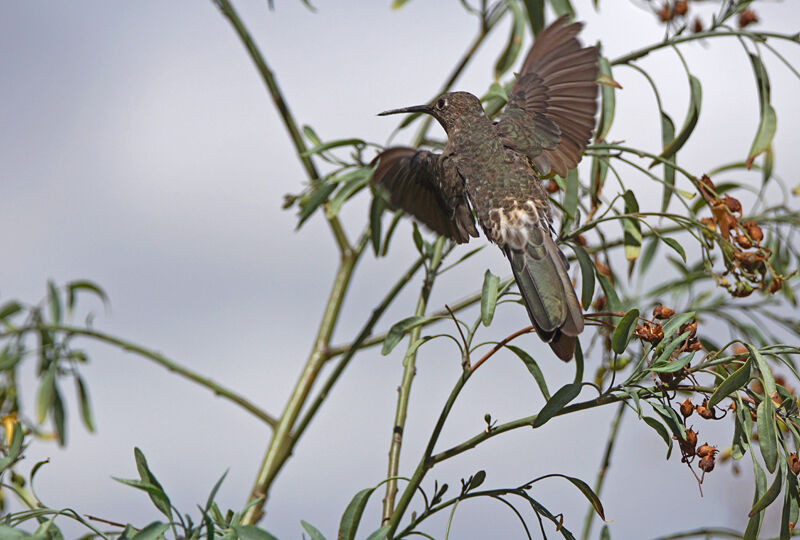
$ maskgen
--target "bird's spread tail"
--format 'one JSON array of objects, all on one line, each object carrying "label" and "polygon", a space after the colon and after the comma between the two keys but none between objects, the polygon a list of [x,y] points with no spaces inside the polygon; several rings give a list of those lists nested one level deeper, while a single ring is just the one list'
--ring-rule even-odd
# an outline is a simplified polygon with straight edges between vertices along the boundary
[{"label": "bird's spread tail", "polygon": [[510,261],[515,279],[532,323],[540,337],[549,344],[557,356],[564,361],[569,361],[573,356],[577,340],[576,336],[582,332],[584,324],[582,311],[567,271],[567,265],[563,254],[555,244],[550,235],[545,233],[541,235],[543,241],[537,245],[527,241],[523,247],[517,248],[507,244],[504,251]]}]

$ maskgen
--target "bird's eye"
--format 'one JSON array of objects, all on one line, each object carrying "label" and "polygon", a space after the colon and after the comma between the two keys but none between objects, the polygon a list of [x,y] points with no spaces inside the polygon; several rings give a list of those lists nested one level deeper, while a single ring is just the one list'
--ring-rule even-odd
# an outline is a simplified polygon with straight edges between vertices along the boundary
[{"label": "bird's eye", "polygon": [[446,100],[444,98],[440,98],[437,102],[436,105],[438,109],[442,109],[444,108],[446,104]]}]

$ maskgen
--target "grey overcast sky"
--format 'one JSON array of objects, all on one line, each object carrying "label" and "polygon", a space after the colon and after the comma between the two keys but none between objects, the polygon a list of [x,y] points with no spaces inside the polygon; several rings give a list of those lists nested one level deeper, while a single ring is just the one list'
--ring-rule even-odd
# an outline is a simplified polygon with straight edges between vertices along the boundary
[{"label": "grey overcast sky", "polygon": [[[300,191],[304,175],[269,97],[236,35],[211,2],[95,1],[5,2],[0,27],[0,237],[5,261],[0,272],[0,299],[40,300],[48,277],[59,283],[84,278],[98,282],[111,297],[110,313],[90,301],[97,328],[154,349],[241,392],[273,414],[279,414],[308,353],[338,260],[326,227],[318,215],[296,234],[294,213],[280,210],[283,194]],[[257,421],[232,405],[146,361],[114,349],[87,343],[92,362],[83,368],[96,414],[97,434],[88,434],[77,419],[73,390],[67,387],[70,426],[68,448],[38,443],[27,452],[28,462],[50,457],[37,479],[37,492],[48,505],[140,525],[159,518],[144,495],[109,478],[136,476],[131,448],[140,446],[177,507],[192,513],[225,469],[230,471],[217,499],[221,507],[238,509],[244,504],[269,435]],[[395,12],[388,2],[318,2],[315,14],[294,0],[279,1],[272,12],[263,0],[235,2],[275,74],[296,116],[326,140],[356,136],[383,144],[397,123],[374,113],[429,100],[473,37],[477,23],[455,2],[412,2]],[[302,518],[334,537],[341,513],[354,493],[381,480],[385,469],[403,347],[384,358],[374,349],[357,356],[274,485],[264,526],[280,538],[300,538]],[[707,524],[743,529],[752,496],[748,463],[738,476],[722,465],[704,482],[704,498],[676,453],[666,462],[664,444],[650,428],[626,417],[603,496],[613,538],[642,538]],[[555,471],[594,481],[613,408],[567,416],[536,431],[512,432],[435,469],[430,476],[450,485],[484,467],[488,486],[501,487]],[[703,82],[704,104],[697,132],[680,156],[681,164],[696,172],[746,157],[759,115],[747,55],[731,40],[682,46],[692,70]],[[481,431],[485,412],[502,422],[538,411],[543,402],[522,364],[504,353],[469,383],[444,433],[442,448]],[[400,472],[410,474],[459,369],[458,359],[447,345],[434,343],[420,353]],[[575,0],[587,44],[600,41],[611,58],[660,39],[663,32],[639,1],[601,0],[598,14],[587,0]],[[351,340],[381,294],[415,255],[408,223],[401,225],[389,259],[365,258],[349,291],[335,341]],[[800,85],[786,67],[767,53],[777,118],[776,172],[793,185],[798,182],[800,114],[795,101]],[[646,83],[630,69],[619,68],[618,117],[609,138],[653,149],[659,148],[658,116]],[[468,502],[458,508],[452,531],[455,538],[517,538],[522,530],[506,508],[487,502]],[[507,265],[495,248],[486,249],[434,290],[431,305],[437,308],[478,288],[486,267],[505,277]],[[664,104],[679,126],[686,111],[688,92],[684,71],[673,53],[663,50],[641,62],[664,88]],[[566,517],[568,527],[579,532],[586,509],[584,497],[565,482],[550,479],[533,489],[533,496]],[[456,86],[480,95],[491,81],[493,64],[509,32],[505,25],[491,36]],[[800,2],[755,3],[765,29],[795,33],[800,25]],[[519,342],[538,357],[553,387],[573,376],[531,335]],[[497,339],[520,327],[526,317],[519,306],[505,306],[483,340]],[[382,320],[381,329],[413,312],[418,279]],[[732,431],[730,423],[702,424],[708,442],[726,447]],[[23,373],[23,399],[32,411],[35,383],[31,360]],[[342,218],[353,230],[368,210],[364,196]],[[642,179],[641,204],[655,204],[661,188]],[[378,494],[367,510],[362,532],[378,527]],[[800,65],[800,50],[776,43],[795,67]],[[429,533],[443,538],[445,521],[433,520]],[[757,185],[756,173],[742,176]],[[767,529],[778,521],[772,511]]]}]

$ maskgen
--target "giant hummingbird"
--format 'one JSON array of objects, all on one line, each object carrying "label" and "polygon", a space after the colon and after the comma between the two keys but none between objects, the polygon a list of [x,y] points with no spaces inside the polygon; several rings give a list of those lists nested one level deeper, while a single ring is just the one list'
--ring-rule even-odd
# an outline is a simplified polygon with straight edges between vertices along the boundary
[{"label": "giant hummingbird", "polygon": [[488,239],[499,247],[508,259],[531,321],[538,334],[563,361],[573,358],[578,336],[584,327],[582,310],[567,271],[567,260],[553,240],[552,214],[543,178],[553,173],[563,177],[578,164],[592,134],[597,106],[598,51],[596,47],[583,47],[576,37],[582,27],[580,23],[568,24],[566,17],[561,17],[540,33],[527,56],[511,90],[507,104],[495,122],[488,118],[479,99],[468,92],[451,92],[440,96],[429,104],[386,111],[379,115],[420,112],[432,115],[446,131],[447,143],[441,154],[407,147],[390,147],[377,155],[373,182],[386,190],[390,204],[410,214],[430,229],[458,243],[464,243],[477,236],[475,217]]}]

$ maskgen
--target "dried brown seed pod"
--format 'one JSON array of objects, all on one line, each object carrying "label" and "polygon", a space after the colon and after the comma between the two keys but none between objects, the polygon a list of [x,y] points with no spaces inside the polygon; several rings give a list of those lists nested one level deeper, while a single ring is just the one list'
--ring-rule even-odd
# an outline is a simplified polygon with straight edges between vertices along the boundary
[{"label": "dried brown seed pod", "polygon": [[675,15],[682,16],[687,14],[688,8],[688,0],[676,0],[673,9]]},{"label": "dried brown seed pod", "polygon": [[752,243],[750,241],[746,236],[742,235],[738,235],[736,238],[736,243],[741,247],[744,249],[748,249],[752,247]]},{"label": "dried brown seed pod", "polygon": [[666,307],[662,305],[659,305],[654,308],[653,313],[653,317],[659,319],[667,319],[671,317],[675,313],[673,309]]},{"label": "dried brown seed pod", "polygon": [[782,280],[778,279],[773,279],[769,286],[769,292],[774,294],[782,289]]},{"label": "dried brown seed pod", "polygon": [[714,456],[718,451],[716,447],[709,445],[706,443],[697,448],[696,455],[699,457]]},{"label": "dried brown seed pod", "polygon": [[691,457],[696,454],[697,434],[692,428],[688,428],[685,433],[685,439],[679,441],[680,448],[687,457]]},{"label": "dried brown seed pod", "polygon": [[694,20],[692,31],[695,33],[699,33],[703,31],[704,30],[704,26],[702,20],[698,17],[697,16]]},{"label": "dried brown seed pod", "polygon": [[709,473],[714,470],[715,463],[715,459],[713,455],[707,455],[701,459],[698,466],[705,473]]},{"label": "dried brown seed pod", "polygon": [[699,416],[705,419],[715,419],[716,417],[713,409],[708,409],[705,404],[705,401],[704,404],[695,406],[695,409]]},{"label": "dried brown seed pod", "polygon": [[556,182],[552,180],[550,180],[546,185],[546,189],[548,193],[552,194],[558,192],[560,188]]},{"label": "dried brown seed pod", "polygon": [[665,4],[660,10],[658,10],[657,14],[661,22],[666,22],[670,21],[673,17],[673,13],[671,8],[669,4]]},{"label": "dried brown seed pod", "polygon": [[749,25],[759,22],[759,20],[755,12],[751,9],[746,9],[740,13],[738,21],[739,28],[744,28]]},{"label": "dried brown seed pod", "polygon": [[693,320],[688,323],[684,324],[679,330],[679,334],[684,333],[688,331],[690,332],[689,338],[696,336],[697,326],[697,320]]},{"label": "dried brown seed pod", "polygon": [[723,198],[723,202],[728,208],[731,212],[740,213],[741,215],[742,209],[741,204],[739,200],[726,194]]},{"label": "dried brown seed pod", "polygon": [[694,405],[689,397],[683,402],[681,403],[680,407],[680,411],[683,417],[687,418],[691,415],[694,410]]}]

